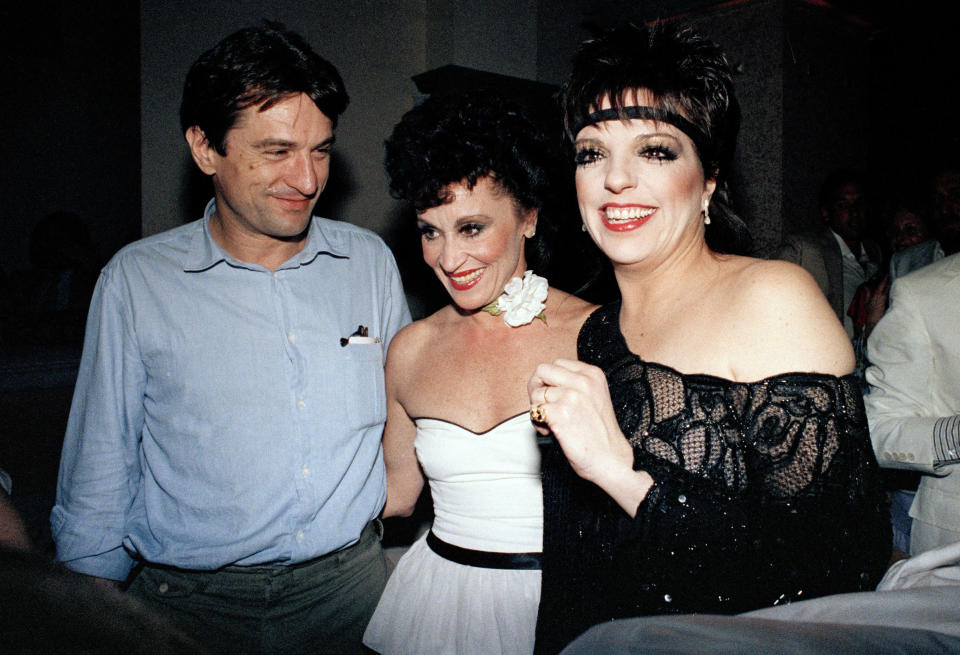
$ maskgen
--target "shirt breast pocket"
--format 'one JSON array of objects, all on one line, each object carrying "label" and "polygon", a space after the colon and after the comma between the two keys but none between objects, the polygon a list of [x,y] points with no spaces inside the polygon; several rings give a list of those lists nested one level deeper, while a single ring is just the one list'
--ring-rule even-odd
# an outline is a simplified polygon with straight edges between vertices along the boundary
[{"label": "shirt breast pocket", "polygon": [[384,376],[383,350],[380,342],[370,343],[351,343],[343,347],[344,359],[345,364],[342,377],[347,407],[347,414],[352,425],[358,428],[364,428],[384,423],[386,416],[386,402]]}]

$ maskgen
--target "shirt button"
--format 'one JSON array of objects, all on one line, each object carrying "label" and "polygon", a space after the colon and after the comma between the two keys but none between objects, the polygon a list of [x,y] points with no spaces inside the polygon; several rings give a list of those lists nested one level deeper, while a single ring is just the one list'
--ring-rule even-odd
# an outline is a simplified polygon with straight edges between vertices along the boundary
[{"label": "shirt button", "polygon": [[915,461],[915,457],[914,453],[908,453],[907,458],[907,460],[912,462]]},{"label": "shirt button", "polygon": [[308,477],[310,474],[310,470],[308,466],[304,465],[301,470],[303,477]]},{"label": "shirt button", "polygon": [[295,333],[291,332],[287,334],[287,338],[290,343],[295,343],[296,341],[296,337]]},{"label": "shirt button", "polygon": [[306,405],[305,401],[303,399],[299,399],[296,403],[298,408],[304,408]]},{"label": "shirt button", "polygon": [[893,455],[888,451],[885,451],[883,454],[885,459],[893,459]]},{"label": "shirt button", "polygon": [[169,589],[169,587],[168,583],[164,582],[163,582],[158,585],[158,590],[161,594],[165,594]]},{"label": "shirt button", "polygon": [[279,275],[275,270],[272,274],[273,279],[279,279]]},{"label": "shirt button", "polygon": [[303,530],[299,530],[296,535],[296,539],[298,542],[302,542],[304,538]]}]

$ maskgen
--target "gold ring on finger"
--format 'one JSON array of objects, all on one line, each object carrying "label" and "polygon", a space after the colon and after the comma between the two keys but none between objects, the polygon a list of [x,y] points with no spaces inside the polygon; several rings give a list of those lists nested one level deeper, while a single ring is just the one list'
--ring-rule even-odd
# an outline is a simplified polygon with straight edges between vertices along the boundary
[{"label": "gold ring on finger", "polygon": [[530,409],[530,413],[531,419],[534,423],[539,424],[545,423],[546,419],[545,409],[543,404],[540,404]]}]

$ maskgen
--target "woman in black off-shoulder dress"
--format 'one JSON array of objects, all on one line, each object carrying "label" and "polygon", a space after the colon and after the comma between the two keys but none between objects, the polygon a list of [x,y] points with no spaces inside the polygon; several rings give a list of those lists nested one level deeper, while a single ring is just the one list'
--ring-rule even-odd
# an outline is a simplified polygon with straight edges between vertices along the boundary
[{"label": "woman in black off-shoulder dress", "polygon": [[565,128],[575,153],[577,193],[585,228],[611,262],[623,300],[595,311],[579,333],[578,361],[562,360],[539,366],[529,384],[532,414],[542,432],[556,437],[542,460],[544,505],[543,578],[536,647],[538,653],[555,653],[590,626],[613,618],[668,613],[734,613],[835,593],[874,589],[890,556],[889,524],[856,380],[851,343],[811,277],[791,264],[738,256],[745,244],[743,224],[721,202],[724,172],[732,154],[739,118],[727,63],[717,46],[688,32],[626,26],[583,45],[563,95]]}]

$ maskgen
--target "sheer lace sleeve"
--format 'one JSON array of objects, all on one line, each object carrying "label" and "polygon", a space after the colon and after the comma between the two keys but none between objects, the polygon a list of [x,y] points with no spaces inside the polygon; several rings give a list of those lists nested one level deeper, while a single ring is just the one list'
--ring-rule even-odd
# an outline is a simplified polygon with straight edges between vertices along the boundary
[{"label": "sheer lace sleeve", "polygon": [[[589,624],[618,617],[666,613],[733,613],[829,594],[873,589],[883,573],[890,551],[889,522],[856,378],[794,373],[745,384],[705,375],[684,375],[668,367],[644,362],[628,350],[617,325],[619,305],[600,309],[586,322],[580,337],[580,358],[605,370],[618,421],[634,448],[635,468],[649,471],[655,484],[632,520],[598,489],[577,479],[559,452],[544,454],[545,513],[542,632],[554,632],[545,625],[546,614],[556,610],[565,615],[555,629],[577,634]],[[559,589],[554,580],[553,567],[563,567],[569,588]],[[569,613],[554,606],[553,593],[561,594],[572,607]]]},{"label": "sheer lace sleeve", "polygon": [[[638,509],[637,520],[623,530],[615,558],[618,578],[648,587],[648,593],[631,598],[622,612],[656,607],[668,613],[678,602],[684,611],[735,612],[834,593],[872,589],[881,576],[889,555],[889,527],[856,379],[797,374],[780,376],[750,385],[717,384],[715,380],[685,379],[674,372],[648,366],[634,381],[613,384],[617,396],[637,384],[647,387],[648,401],[635,405],[642,412],[622,417],[621,422],[635,449],[635,468],[648,470],[655,479],[655,488]],[[686,399],[683,408],[672,415],[662,413],[659,384]],[[644,562],[656,563],[657,577],[637,576]]]}]

